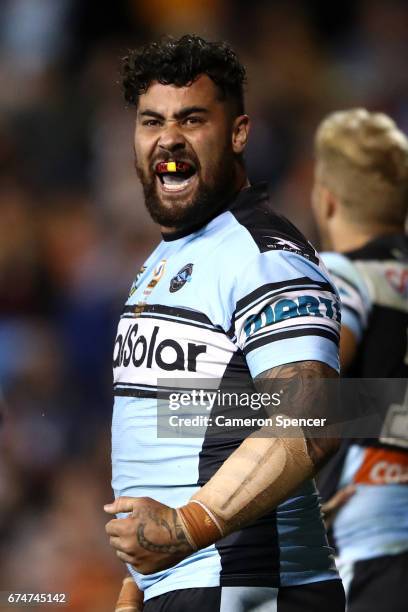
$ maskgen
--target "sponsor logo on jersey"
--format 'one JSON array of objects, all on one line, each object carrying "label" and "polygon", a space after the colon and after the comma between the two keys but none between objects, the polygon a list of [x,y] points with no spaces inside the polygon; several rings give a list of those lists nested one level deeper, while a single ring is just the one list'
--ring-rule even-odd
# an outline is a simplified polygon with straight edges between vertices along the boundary
[{"label": "sponsor logo on jersey", "polygon": [[169,291],[173,293],[179,290],[184,286],[186,282],[190,282],[192,274],[193,268],[193,263],[188,263],[171,279],[170,284]]},{"label": "sponsor logo on jersey", "polygon": [[173,339],[163,339],[158,344],[157,339],[160,328],[156,324],[149,336],[138,333],[139,327],[138,322],[128,326],[126,334],[118,334],[114,345],[113,364],[113,368],[133,366],[137,368],[141,367],[152,368],[157,367],[165,371],[182,371],[197,372],[197,358],[199,355],[207,352],[207,346],[203,344],[198,344],[193,342],[189,342],[183,347],[180,343]]},{"label": "sponsor logo on jersey", "polygon": [[408,484],[408,453],[379,448],[366,448],[363,463],[354,478],[354,482],[358,484],[378,485],[393,484]]},{"label": "sponsor logo on jersey", "polygon": [[294,299],[281,298],[274,303],[266,305],[261,312],[249,316],[244,325],[244,333],[248,337],[263,327],[288,319],[305,316],[327,317],[338,322],[340,321],[340,308],[339,304],[336,300],[322,297],[317,298],[311,295],[304,295]]}]

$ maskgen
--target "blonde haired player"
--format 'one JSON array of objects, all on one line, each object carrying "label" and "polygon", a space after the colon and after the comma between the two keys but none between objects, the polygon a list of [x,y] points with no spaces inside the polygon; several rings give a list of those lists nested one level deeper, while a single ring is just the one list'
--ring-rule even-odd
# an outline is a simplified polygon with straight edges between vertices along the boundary
[{"label": "blonde haired player", "polygon": [[[321,255],[338,287],[342,301],[341,360],[343,375],[366,378],[406,378],[408,374],[407,343],[408,311],[408,243],[404,228],[408,206],[408,140],[392,119],[383,113],[375,113],[359,108],[330,114],[318,127],[315,140],[316,163],[313,208],[324,248],[329,250]],[[332,526],[350,612],[363,612],[367,610],[401,612],[406,611],[408,559],[408,450],[407,427],[399,426],[400,434],[392,438],[384,431],[379,439],[344,440],[339,456],[326,467],[319,482],[327,510],[336,511]],[[405,388],[401,388],[400,404],[404,404]],[[403,417],[408,425],[408,416]]]}]

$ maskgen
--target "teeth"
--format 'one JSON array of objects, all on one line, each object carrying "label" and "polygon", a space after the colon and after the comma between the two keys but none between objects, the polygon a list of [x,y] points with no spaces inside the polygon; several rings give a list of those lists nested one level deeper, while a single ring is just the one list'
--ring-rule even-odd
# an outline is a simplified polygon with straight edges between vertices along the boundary
[{"label": "teeth", "polygon": [[194,175],[184,180],[182,177],[168,174],[162,174],[162,186],[165,190],[170,191],[180,191],[184,189],[191,181],[194,177]]},{"label": "teeth", "polygon": [[171,184],[180,184],[185,182],[189,179],[185,179],[179,175],[163,174],[163,181],[166,185]]}]

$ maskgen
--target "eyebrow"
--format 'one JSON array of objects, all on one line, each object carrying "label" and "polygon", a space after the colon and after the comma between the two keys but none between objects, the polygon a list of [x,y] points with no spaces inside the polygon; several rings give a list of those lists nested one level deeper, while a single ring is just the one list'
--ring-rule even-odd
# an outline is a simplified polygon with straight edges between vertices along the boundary
[{"label": "eyebrow", "polygon": [[[204,113],[208,114],[209,112],[208,108],[197,106],[191,106],[189,107],[185,107],[173,115],[176,120],[180,120],[185,118],[191,114],[196,113]],[[165,117],[161,114],[151,109],[146,109],[140,113],[140,116],[146,116],[153,117],[160,120],[165,120]]]}]

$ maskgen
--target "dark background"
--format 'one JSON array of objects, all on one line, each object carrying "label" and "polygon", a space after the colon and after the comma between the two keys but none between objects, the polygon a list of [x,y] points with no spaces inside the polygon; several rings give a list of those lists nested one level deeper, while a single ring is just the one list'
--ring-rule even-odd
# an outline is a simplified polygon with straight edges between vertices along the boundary
[{"label": "dark background", "polygon": [[102,505],[111,499],[110,476],[111,355],[117,318],[135,274],[160,236],[145,212],[141,192],[134,174],[132,146],[134,110],[125,108],[118,83],[120,59],[130,48],[160,33],[196,32],[212,39],[227,39],[235,46],[248,70],[247,108],[254,122],[247,160],[251,180],[269,180],[276,205],[314,241],[316,237],[309,206],[313,164],[312,141],[317,122],[330,110],[362,106],[391,113],[403,130],[408,130],[408,3],[388,1],[296,2],[209,0],[165,0],[100,2],[79,0],[0,0],[0,386],[4,400],[0,447],[0,590],[15,590],[67,592],[71,598],[70,609],[80,612],[111,612],[124,568],[107,545]]}]

